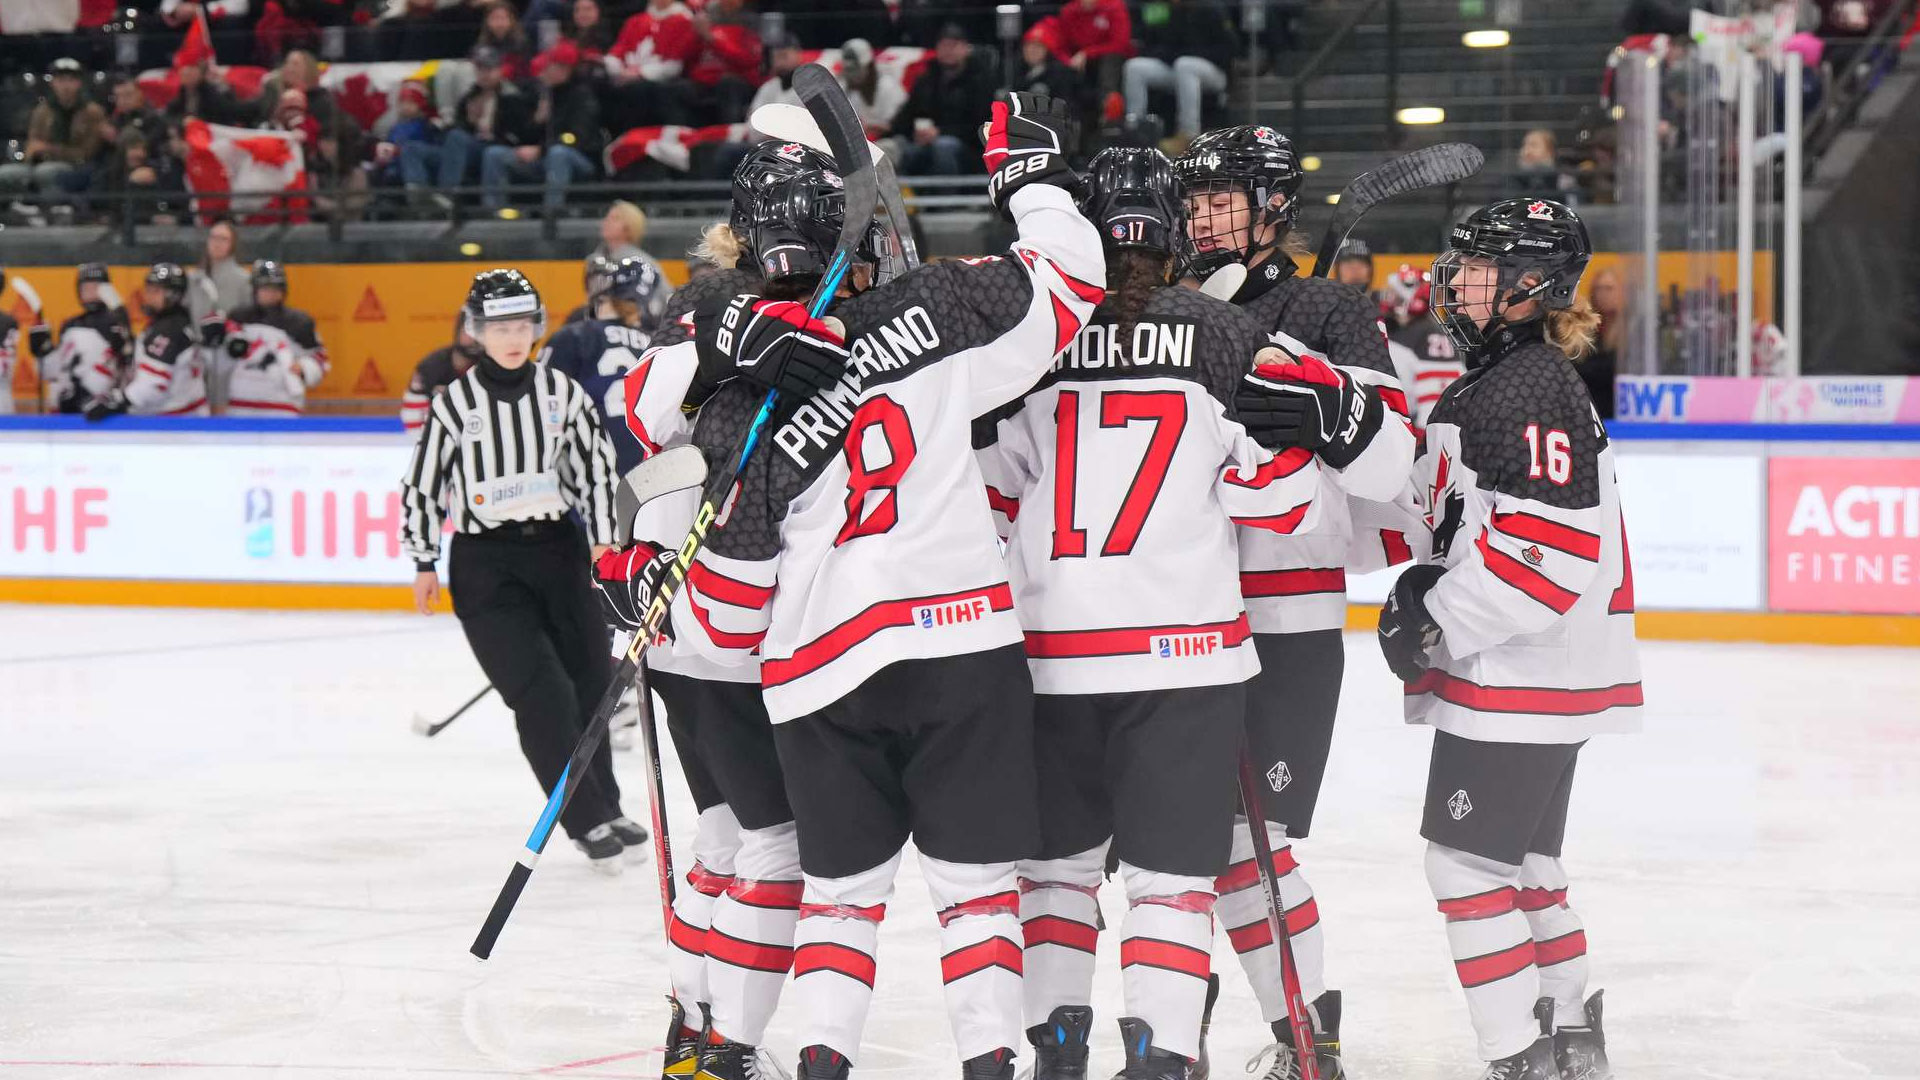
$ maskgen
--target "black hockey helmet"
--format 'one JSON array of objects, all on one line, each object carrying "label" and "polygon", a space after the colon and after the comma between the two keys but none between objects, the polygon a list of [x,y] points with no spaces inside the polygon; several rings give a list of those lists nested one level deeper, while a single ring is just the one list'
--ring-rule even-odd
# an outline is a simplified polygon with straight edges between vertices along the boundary
[{"label": "black hockey helmet", "polygon": [[[1481,350],[1493,330],[1507,322],[1504,312],[1516,305],[1538,298],[1540,311],[1569,308],[1592,251],[1586,227],[1570,208],[1553,200],[1514,198],[1481,208],[1451,230],[1447,251],[1438,256],[1432,268],[1431,308],[1457,346],[1464,350]],[[1494,266],[1498,275],[1482,281],[1466,282],[1465,271],[1474,264]],[[1465,310],[1470,304],[1491,304],[1491,316],[1483,328]]]},{"label": "black hockey helmet", "polygon": [[1100,229],[1103,245],[1109,250],[1135,249],[1169,256],[1186,249],[1185,208],[1171,162],[1159,149],[1115,146],[1100,151],[1088,165],[1082,213]]},{"label": "black hockey helmet", "polygon": [[88,262],[77,266],[77,285],[90,283],[99,284],[106,284],[110,283],[109,273],[106,264],[98,262]]},{"label": "black hockey helmet", "polygon": [[263,258],[254,264],[250,277],[250,285],[253,290],[264,288],[276,288],[282,291],[283,300],[289,286],[285,268],[277,261]]},{"label": "black hockey helmet", "polygon": [[532,320],[536,339],[545,334],[546,312],[536,288],[519,270],[502,268],[484,271],[475,277],[463,308],[467,332],[476,339],[480,339],[483,323]]},{"label": "black hockey helmet", "polygon": [[588,305],[596,303],[605,293],[615,266],[615,261],[597,252],[588,256],[584,265],[584,285]]},{"label": "black hockey helmet", "polygon": [[[1217,248],[1204,252],[1195,251],[1191,259],[1192,270],[1203,277],[1232,262],[1249,262],[1263,250],[1277,246],[1295,222],[1299,191],[1305,178],[1290,140],[1276,130],[1264,125],[1242,125],[1208,131],[1197,137],[1173,166],[1188,198],[1234,190],[1245,192],[1251,211],[1248,242],[1244,251]],[[1268,243],[1256,246],[1252,233],[1265,225],[1273,225],[1273,237]],[[1269,205],[1276,195],[1285,197],[1279,209]]]},{"label": "black hockey helmet", "polygon": [[660,285],[661,275],[653,264],[638,256],[629,256],[612,265],[602,294],[606,299],[634,301],[638,306],[643,316],[648,312],[653,298]]},{"label": "black hockey helmet", "polygon": [[[188,282],[187,273],[180,264],[167,261],[153,263],[143,281],[146,286],[160,288],[167,299],[159,310],[167,310],[180,305],[184,299]],[[158,313],[143,303],[143,307],[149,315]]]},{"label": "black hockey helmet", "polygon": [[844,217],[844,184],[830,157],[800,144],[769,141],[754,147],[733,173],[733,204],[729,225],[763,277],[770,279],[822,276],[836,244]]},{"label": "black hockey helmet", "polygon": [[1374,265],[1374,256],[1370,246],[1365,240],[1358,238],[1350,238],[1340,246],[1335,257],[1335,264],[1350,261],[1360,261],[1366,264],[1371,275]]}]

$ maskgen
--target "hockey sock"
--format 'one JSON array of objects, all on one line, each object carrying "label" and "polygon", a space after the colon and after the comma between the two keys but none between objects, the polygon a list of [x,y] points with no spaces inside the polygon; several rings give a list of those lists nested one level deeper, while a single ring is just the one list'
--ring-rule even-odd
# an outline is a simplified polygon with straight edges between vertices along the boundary
[{"label": "hockey sock", "polygon": [[759,1046],[779,999],[783,983],[792,965],[795,928],[803,889],[795,824],[791,821],[771,828],[744,831],[735,863],[735,878],[715,904],[706,940],[707,976],[714,1032],[730,1041]]},{"label": "hockey sock", "polygon": [[1523,1051],[1540,1037],[1540,1028],[1532,1010],[1541,994],[1541,981],[1534,960],[1534,939],[1526,917],[1518,908],[1519,868],[1430,842],[1425,860],[1427,878],[1446,922],[1447,935],[1483,1060],[1494,1061]]},{"label": "hockey sock", "polygon": [[703,1004],[708,1001],[706,939],[715,902],[733,881],[734,860],[741,843],[741,830],[731,810],[723,803],[701,812],[697,820],[693,848],[694,863],[684,876],[687,888],[676,890],[669,933],[669,975],[674,993],[690,1023],[699,1023]]},{"label": "hockey sock", "polygon": [[1051,860],[1024,860],[1017,865],[1023,941],[1025,1013],[1028,1026],[1045,1022],[1058,1005],[1091,1005],[1096,945],[1101,922],[1097,895],[1104,873],[1107,845],[1064,858]]},{"label": "hockey sock", "polygon": [[855,1063],[871,1000],[877,964],[877,931],[891,895],[901,856],[899,852],[874,868],[844,877],[826,878],[807,875],[795,934],[794,993],[802,1004],[796,1040],[802,1046],[824,1045]]},{"label": "hockey sock", "polygon": [[1581,1027],[1587,1023],[1584,1004],[1588,975],[1586,939],[1582,921],[1567,905],[1567,879],[1559,858],[1528,853],[1522,861],[1518,905],[1527,918],[1535,945],[1535,963],[1539,971],[1540,994],[1554,998],[1557,1026]]},{"label": "hockey sock", "polygon": [[1120,869],[1129,905],[1121,927],[1121,966],[1126,1015],[1144,1021],[1153,1031],[1153,1047],[1192,1059],[1198,1056],[1200,1027],[1209,982],[1215,896],[1212,882],[1206,878],[1149,871],[1121,862]]},{"label": "hockey sock", "polygon": [[1022,1044],[1022,955],[1017,882],[1014,862],[964,865],[921,855],[923,874],[940,923],[941,968],[948,1011],[958,1053],[963,1061],[1004,1048],[1016,1048]]},{"label": "hockey sock", "polygon": [[[1260,882],[1245,818],[1235,818],[1229,870],[1214,882],[1219,895],[1218,913],[1260,1007],[1263,1019],[1269,1024],[1286,1018],[1279,952],[1273,946],[1265,892]],[[1310,886],[1298,868],[1282,823],[1266,822],[1266,826],[1303,1001],[1314,1003],[1325,991],[1324,945],[1316,899]]]}]

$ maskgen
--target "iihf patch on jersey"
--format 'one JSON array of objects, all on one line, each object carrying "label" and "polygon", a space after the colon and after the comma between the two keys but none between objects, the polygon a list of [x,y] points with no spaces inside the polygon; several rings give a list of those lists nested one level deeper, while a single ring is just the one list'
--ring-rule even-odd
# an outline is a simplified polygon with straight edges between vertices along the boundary
[{"label": "iihf patch on jersey", "polygon": [[1278,761],[1266,773],[1267,781],[1274,792],[1280,794],[1292,779],[1289,767],[1285,761]]},{"label": "iihf patch on jersey", "polygon": [[1459,821],[1472,811],[1473,806],[1468,794],[1463,788],[1455,792],[1449,799],[1447,804],[1450,815],[1455,821]]},{"label": "iihf patch on jersey", "polygon": [[1153,654],[1161,658],[1177,659],[1210,655],[1219,651],[1224,647],[1224,636],[1217,632],[1195,633],[1156,636],[1153,640]]},{"label": "iihf patch on jersey", "polygon": [[924,605],[915,609],[915,620],[924,630],[983,620],[990,614],[990,606],[986,596],[974,596],[944,603]]}]

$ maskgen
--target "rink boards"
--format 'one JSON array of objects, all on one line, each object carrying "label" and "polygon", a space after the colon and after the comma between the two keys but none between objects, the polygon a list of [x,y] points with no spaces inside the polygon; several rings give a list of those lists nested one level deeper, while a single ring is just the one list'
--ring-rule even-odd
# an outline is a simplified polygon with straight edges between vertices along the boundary
[{"label": "rink boards", "polygon": [[[126,419],[92,428],[73,418],[0,417],[0,601],[294,608],[402,608],[410,605],[411,560],[401,551],[398,483],[411,443],[389,419]],[[1651,636],[1920,644],[1920,427],[1815,425],[1680,425],[1617,423],[1613,428],[1642,633]],[[1356,625],[1365,625],[1397,570],[1350,579]]]}]

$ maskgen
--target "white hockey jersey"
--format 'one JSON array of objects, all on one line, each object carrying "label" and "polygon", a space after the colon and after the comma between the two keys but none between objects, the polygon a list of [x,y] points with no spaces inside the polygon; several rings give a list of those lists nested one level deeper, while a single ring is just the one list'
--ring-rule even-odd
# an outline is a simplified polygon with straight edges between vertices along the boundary
[{"label": "white hockey jersey", "polygon": [[1322,469],[1311,452],[1295,449],[1276,456],[1253,441],[1225,407],[1267,336],[1259,322],[1237,308],[1186,289],[1166,287],[1154,293],[1135,326],[1123,329],[1104,305],[1054,365],[1054,370],[994,426],[992,444],[980,449],[991,505],[1005,526],[1015,606],[1023,628],[1036,694],[1093,694],[1226,684],[1246,680],[1260,670],[1239,585],[1236,522],[1246,531],[1289,537],[1313,528]]},{"label": "white hockey jersey", "polygon": [[[226,416],[289,416],[303,413],[307,392],[325,378],[329,365],[328,355],[308,314],[286,307],[264,308],[248,305],[231,313],[228,343],[213,352],[218,378],[225,380]],[[246,350],[242,357],[234,358],[229,348],[237,340]]]},{"label": "white hockey jersey", "polygon": [[[1097,234],[1061,188],[1032,184],[1010,199],[1020,237],[1008,255],[929,265],[845,302],[835,313],[848,327],[851,362],[841,384],[784,413],[768,432],[711,539],[716,555],[733,561],[738,574],[691,582],[681,595],[706,614],[684,621],[676,610],[674,629],[721,653],[762,633],[762,685],[770,717],[777,723],[819,710],[854,690],[880,668],[900,660],[963,655],[1019,643],[1022,635],[971,440],[972,421],[1025,393],[1072,340],[1102,297],[1103,259]],[[702,409],[694,436],[718,469],[759,406],[759,396],[737,381],[721,388]]]},{"label": "white hockey jersey", "polygon": [[124,391],[131,415],[209,416],[204,354],[184,308],[175,308],[154,317],[142,331],[134,347],[133,368]]},{"label": "white hockey jersey", "polygon": [[1416,476],[1437,562],[1448,568],[1425,600],[1443,635],[1425,675],[1406,689],[1406,718],[1467,738],[1505,742],[1566,743],[1638,727],[1642,693],[1634,627],[1633,585],[1609,441],[1580,377],[1563,354],[1543,341],[1536,325],[1503,331],[1487,362],[1451,385],[1433,412]]},{"label": "white hockey jersey", "polygon": [[1424,314],[1390,334],[1388,346],[1397,377],[1407,396],[1416,433],[1426,428],[1431,413],[1447,386],[1464,373],[1464,366],[1451,339],[1431,315]]},{"label": "white hockey jersey", "polygon": [[123,364],[119,335],[125,332],[123,313],[102,308],[69,318],[62,326],[58,342],[46,356],[40,358],[44,403],[51,411],[78,412],[90,401],[106,394],[120,383]]}]

